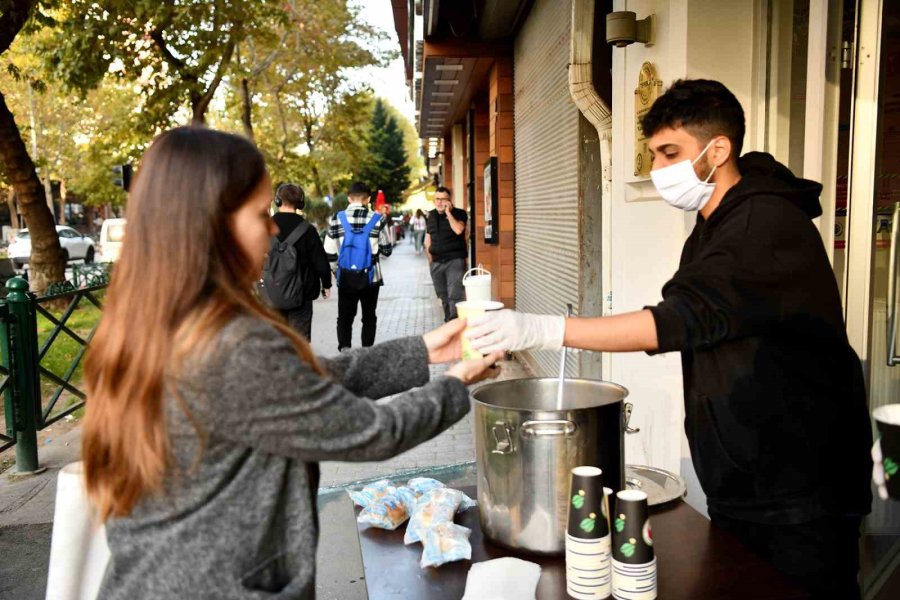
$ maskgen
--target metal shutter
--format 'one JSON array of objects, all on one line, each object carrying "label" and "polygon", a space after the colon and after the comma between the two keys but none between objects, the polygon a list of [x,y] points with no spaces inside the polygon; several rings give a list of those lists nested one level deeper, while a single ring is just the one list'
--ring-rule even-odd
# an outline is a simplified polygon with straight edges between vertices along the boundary
[{"label": "metal shutter", "polygon": [[[570,35],[571,3],[557,0],[537,0],[517,37],[514,50],[515,195],[516,309],[526,312],[562,314],[568,301],[578,310],[580,220],[578,190],[579,147],[578,140],[578,110],[569,96],[567,74]],[[558,375],[560,358],[555,353],[535,352],[521,355],[537,375]],[[577,375],[577,361],[570,356],[566,372]]]}]

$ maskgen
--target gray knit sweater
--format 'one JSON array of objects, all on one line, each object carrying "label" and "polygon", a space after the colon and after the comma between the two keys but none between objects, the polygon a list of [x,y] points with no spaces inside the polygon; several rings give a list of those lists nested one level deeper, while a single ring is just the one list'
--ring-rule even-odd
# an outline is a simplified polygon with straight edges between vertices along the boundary
[{"label": "gray knit sweater", "polygon": [[[467,389],[457,378],[439,377],[429,383],[426,348],[421,338],[401,339],[346,353],[322,363],[334,379],[321,378],[300,360],[289,341],[267,323],[242,316],[225,327],[215,342],[216,351],[183,374],[178,385],[179,394],[208,438],[201,453],[197,433],[173,396],[166,399],[167,423],[173,462],[162,493],[143,498],[128,517],[109,520],[107,530],[112,556],[99,597],[106,599],[239,598],[309,599],[315,596],[315,556],[318,534],[316,503],[319,460],[365,461],[386,459],[429,439],[459,420],[470,409]],[[405,392],[382,406],[370,400]]]}]

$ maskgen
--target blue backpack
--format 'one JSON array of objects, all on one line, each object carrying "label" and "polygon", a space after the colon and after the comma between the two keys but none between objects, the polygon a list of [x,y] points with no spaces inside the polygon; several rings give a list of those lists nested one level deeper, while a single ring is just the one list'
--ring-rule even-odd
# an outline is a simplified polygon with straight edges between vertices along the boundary
[{"label": "blue backpack", "polygon": [[336,214],[344,230],[344,236],[338,256],[337,283],[338,287],[352,292],[361,292],[372,285],[374,276],[373,259],[370,243],[370,235],[381,219],[381,215],[376,213],[364,227],[355,229],[350,226],[345,210]]}]

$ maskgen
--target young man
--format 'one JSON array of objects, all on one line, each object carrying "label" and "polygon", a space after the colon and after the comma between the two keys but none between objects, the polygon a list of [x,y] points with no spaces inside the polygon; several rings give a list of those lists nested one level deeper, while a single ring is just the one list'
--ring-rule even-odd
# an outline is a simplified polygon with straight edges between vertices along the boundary
[{"label": "young man", "polygon": [[436,208],[428,213],[426,220],[425,251],[430,264],[430,271],[436,293],[442,302],[445,323],[457,317],[456,304],[466,298],[462,282],[466,268],[467,248],[466,243],[467,215],[464,210],[452,206],[450,189],[442,186],[437,188],[434,200]]},{"label": "young man", "polygon": [[699,212],[695,228],[685,244],[678,271],[662,290],[663,301],[645,310],[602,318],[568,319],[507,311],[472,322],[473,345],[480,350],[572,347],[600,351],[682,352],[686,428],[695,470],[706,493],[712,523],[727,530],[811,591],[814,597],[858,598],[858,538],[861,518],[870,511],[871,436],[861,365],[845,334],[840,295],[822,241],[811,219],[820,215],[820,184],[797,178],[768,154],[752,152],[738,159],[744,134],[744,112],[735,97],[718,81],[677,81],[653,106],[641,123],[654,158],[652,180],[663,199],[677,208]]},{"label": "young man", "polygon": [[[325,298],[330,297],[331,281],[331,270],[319,235],[314,226],[308,228],[293,245],[297,251],[297,267],[301,274],[304,285],[304,302],[299,308],[281,311],[292,328],[310,339],[313,313],[313,302],[322,291]],[[303,209],[305,204],[305,194],[299,186],[288,183],[277,186],[275,197],[275,203],[278,209],[273,218],[280,231],[277,236],[280,242],[284,242],[296,228],[302,226],[306,220],[296,212]]]},{"label": "young man", "polygon": [[[338,279],[338,308],[337,333],[339,350],[351,347],[353,322],[355,318],[358,304],[362,306],[362,332],[361,339],[363,347],[372,346],[375,340],[377,321],[376,312],[379,290],[383,283],[379,255],[386,257],[391,255],[392,249],[383,218],[368,208],[371,192],[365,183],[355,182],[348,189],[349,206],[344,210],[332,216],[324,243],[325,252]],[[360,263],[360,268],[364,270],[369,283],[358,286],[350,284],[350,276],[356,273],[346,272],[347,277],[342,285],[342,275],[339,269],[340,254],[351,251],[344,244],[348,226],[358,234],[368,228],[368,237],[370,256],[369,266]]]}]

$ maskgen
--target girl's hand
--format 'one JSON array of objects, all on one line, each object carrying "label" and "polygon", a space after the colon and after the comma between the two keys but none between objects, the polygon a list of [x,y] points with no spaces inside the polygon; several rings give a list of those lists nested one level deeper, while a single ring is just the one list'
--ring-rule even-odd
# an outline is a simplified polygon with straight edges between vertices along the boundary
[{"label": "girl's hand", "polygon": [[428,351],[428,361],[433,364],[450,362],[461,359],[461,336],[467,322],[463,319],[455,319],[427,333],[422,336]]},{"label": "girl's hand", "polygon": [[446,371],[445,375],[455,377],[461,380],[464,384],[469,385],[487,379],[496,377],[501,370],[496,366],[496,362],[502,359],[505,353],[499,351],[488,355],[483,358],[464,361],[455,364]]}]

